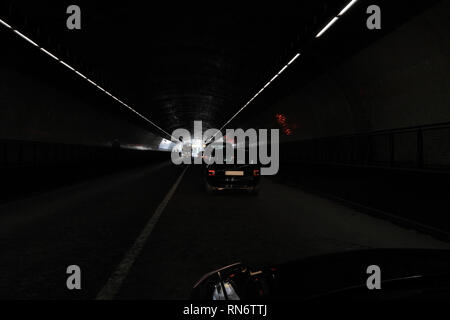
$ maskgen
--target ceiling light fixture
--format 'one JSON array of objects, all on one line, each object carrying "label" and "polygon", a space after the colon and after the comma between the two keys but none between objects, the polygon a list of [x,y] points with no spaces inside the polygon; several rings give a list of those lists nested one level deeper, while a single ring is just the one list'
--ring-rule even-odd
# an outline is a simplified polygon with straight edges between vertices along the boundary
[{"label": "ceiling light fixture", "polygon": [[316,38],[318,38],[324,34],[338,19],[338,17],[334,17],[316,36]]},{"label": "ceiling light fixture", "polygon": [[318,38],[324,34],[338,19],[340,17],[346,13],[358,0],[352,0],[342,9],[338,15],[332,18],[329,22],[315,37],[316,38]]},{"label": "ceiling light fixture", "polygon": [[347,4],[341,11],[338,15],[339,16],[341,16],[347,12],[358,0],[353,0]]}]

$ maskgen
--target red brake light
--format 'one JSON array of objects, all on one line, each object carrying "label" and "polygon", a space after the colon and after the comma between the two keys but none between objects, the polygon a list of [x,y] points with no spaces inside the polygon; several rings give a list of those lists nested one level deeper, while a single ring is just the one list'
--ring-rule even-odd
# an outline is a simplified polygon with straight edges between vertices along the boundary
[{"label": "red brake light", "polygon": [[208,170],[208,176],[214,176],[215,174],[215,170]]},{"label": "red brake light", "polygon": [[260,170],[259,169],[255,169],[254,171],[253,169],[253,175],[255,176],[259,176],[260,174]]}]

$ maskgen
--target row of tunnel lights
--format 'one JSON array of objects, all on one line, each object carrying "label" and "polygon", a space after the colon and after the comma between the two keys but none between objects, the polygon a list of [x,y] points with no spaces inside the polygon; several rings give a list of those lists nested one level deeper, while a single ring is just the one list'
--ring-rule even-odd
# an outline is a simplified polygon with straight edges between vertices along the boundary
[{"label": "row of tunnel lights", "polygon": [[[244,109],[259,95],[288,67],[300,56],[300,53],[296,53],[294,57],[284,66],[282,67],[280,71],[261,88],[250,100],[245,103],[243,107],[236,112],[221,128],[220,131],[227,125]],[[338,15],[332,18],[331,21],[316,34],[315,38],[319,38],[343,15],[359,0],[352,0],[340,11]]]},{"label": "row of tunnel lights", "polygon": [[[170,134],[143,115],[122,101],[100,86],[83,74],[42,47],[41,47],[35,42],[14,28],[4,21],[0,19],[0,23],[40,50],[44,53],[60,63],[70,70],[113,99],[130,110],[141,118],[161,131],[171,137],[171,134]],[[301,55],[298,53],[285,65],[249,100],[220,128],[220,131],[227,125],[244,109],[258,96],[283,72]],[[333,17],[331,21],[322,29],[317,34],[315,37],[318,38],[324,34],[333,24],[355,4],[359,0],[352,0],[343,8],[337,16]]]},{"label": "row of tunnel lights", "polygon": [[146,117],[115,96],[105,89],[71,66],[44,48],[42,47],[19,31],[15,29],[7,23],[0,19],[0,23],[25,40],[29,43],[36,47],[41,51],[67,68],[88,82],[99,90],[119,103],[130,110],[141,118],[160,130],[169,136],[172,136],[164,130]]}]

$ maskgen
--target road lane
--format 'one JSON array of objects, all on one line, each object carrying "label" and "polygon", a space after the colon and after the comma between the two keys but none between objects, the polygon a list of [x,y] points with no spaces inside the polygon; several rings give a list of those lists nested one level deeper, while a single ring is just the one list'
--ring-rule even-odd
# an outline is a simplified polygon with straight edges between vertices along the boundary
[{"label": "road lane", "polygon": [[[90,299],[94,298],[124,254],[133,242],[145,223],[153,213],[182,170],[168,163],[148,166],[114,174],[55,191],[0,206],[0,298],[29,298],[50,299],[61,298],[68,299],[77,298]],[[80,265],[82,273],[82,291],[69,291],[66,287],[66,267],[73,264]]]},{"label": "road lane", "polygon": [[95,298],[98,300],[113,300],[120,290],[124,280],[125,280],[136,259],[140,254],[148,239],[167,205],[171,199],[183,177],[187,167],[185,167],[158,207],[148,221],[132,246],[114,271],[111,276]]},{"label": "road lane", "polygon": [[199,168],[191,167],[187,172],[177,191],[130,272],[118,297],[122,299],[144,298],[155,299],[183,299],[188,297],[192,285],[204,274],[219,267],[240,261],[250,264],[265,264],[280,263],[313,255],[365,248],[450,248],[450,244],[442,242],[424,234],[402,228],[389,222],[366,215],[341,205],[294,188],[275,183],[269,179],[264,179],[260,195],[256,197],[237,193],[229,194],[207,195],[203,187]]},{"label": "road lane", "polygon": [[[208,196],[203,187],[200,168],[192,165],[188,169],[134,262],[116,298],[184,299],[188,297],[192,286],[203,274],[219,267],[238,261],[250,264],[274,264],[318,254],[365,248],[397,247],[432,248],[450,248],[449,244],[437,240],[431,237],[358,212],[354,210],[300,190],[264,179],[260,195],[255,196],[239,193],[222,193]],[[56,191],[0,206],[0,298],[39,298],[94,299],[122,260],[181,173],[182,168],[167,163],[112,175]],[[73,263],[82,268],[82,291],[70,291],[66,289],[66,267]]]}]

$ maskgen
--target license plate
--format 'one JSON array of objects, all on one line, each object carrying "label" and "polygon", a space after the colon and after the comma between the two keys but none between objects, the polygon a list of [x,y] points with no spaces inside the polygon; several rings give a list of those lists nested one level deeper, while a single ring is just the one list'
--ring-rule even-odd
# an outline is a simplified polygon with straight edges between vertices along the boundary
[{"label": "license plate", "polygon": [[244,175],[244,171],[225,171],[225,175],[228,176],[242,176]]}]

